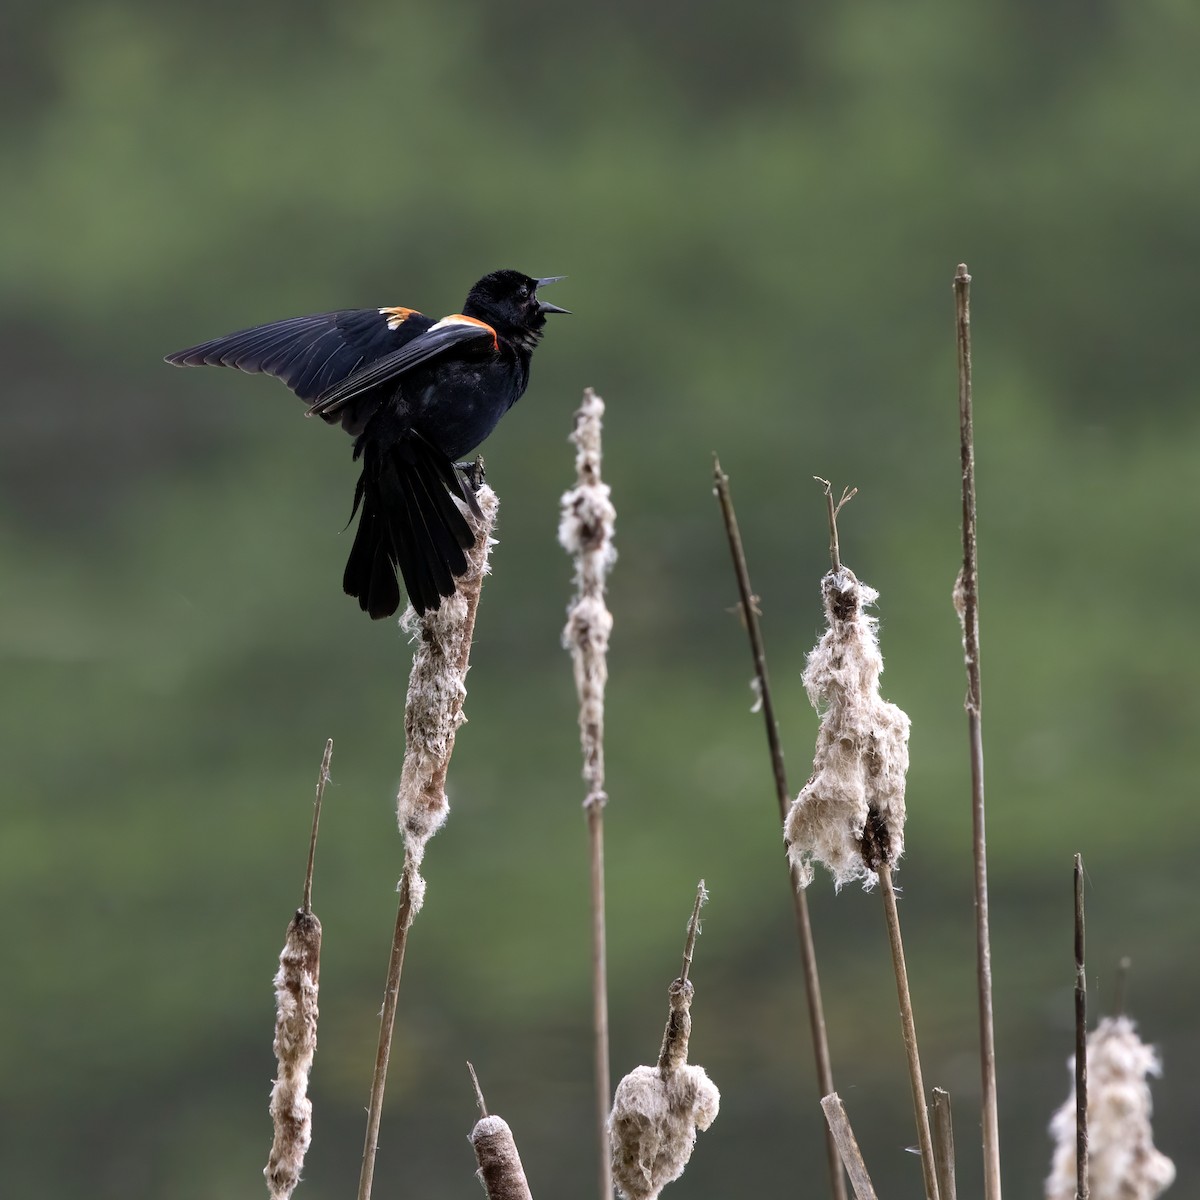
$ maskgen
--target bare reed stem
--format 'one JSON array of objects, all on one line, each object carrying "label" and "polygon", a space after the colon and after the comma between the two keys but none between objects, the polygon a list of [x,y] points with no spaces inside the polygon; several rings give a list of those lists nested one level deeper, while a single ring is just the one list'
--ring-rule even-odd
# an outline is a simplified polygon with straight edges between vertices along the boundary
[{"label": "bare reed stem", "polygon": [[570,439],[576,447],[577,485],[562,496],[559,541],[574,558],[576,593],[569,608],[563,643],[572,656],[580,706],[579,719],[584,778],[588,789],[584,803],[589,839],[594,1057],[596,1098],[595,1123],[598,1151],[598,1185],[600,1200],[611,1200],[613,1189],[606,1123],[611,1091],[607,990],[603,818],[606,801],[604,763],[604,701],[607,676],[607,648],[613,622],[605,601],[606,579],[616,559],[614,540],[615,510],[610,499],[610,489],[601,479],[603,401],[592,389],[586,388]]},{"label": "bare reed stem", "polygon": [[980,640],[978,601],[978,577],[970,319],[970,277],[966,264],[959,264],[954,280],[962,482],[962,523],[963,565],[955,589],[955,603],[963,628],[968,687],[966,703],[971,763],[978,1003],[979,1012],[985,1200],[1001,1200],[1001,1185],[992,978],[988,905],[983,751],[981,717]]},{"label": "bare reed stem", "polygon": [[1076,1167],[1076,1200],[1089,1200],[1089,1166],[1087,1038],[1087,993],[1085,963],[1085,926],[1083,866],[1081,853],[1074,856],[1074,955],[1075,975],[1074,998],[1075,1021]]},{"label": "bare reed stem", "polygon": [[877,869],[882,891],[902,1024],[903,1039],[908,1062],[909,1074],[922,1168],[927,1200],[939,1200],[939,1193],[928,1112],[920,1062],[917,1038],[896,900],[890,865],[885,858],[880,863]]},{"label": "bare reed stem", "polygon": [[821,1106],[825,1115],[828,1129],[851,1181],[857,1200],[876,1200],[876,1194],[843,1103],[835,1092],[822,1097]]},{"label": "bare reed stem", "polygon": [[951,1102],[948,1092],[935,1086],[932,1090],[933,1121],[932,1125],[933,1143],[940,1200],[956,1200],[955,1157]]},{"label": "bare reed stem", "polygon": [[589,841],[589,885],[592,944],[593,1048],[595,1103],[594,1125],[598,1152],[597,1183],[600,1200],[612,1200],[613,1190],[611,1167],[607,1150],[607,1117],[611,1094],[611,1074],[607,991],[606,926],[603,803],[593,803],[585,806]]},{"label": "bare reed stem", "polygon": [[[791,798],[768,673],[757,600],[752,590],[745,554],[727,476],[714,454],[714,482],[728,540],[740,597],[740,608],[748,634],[755,673],[756,685],[764,719],[781,824],[785,821]],[[806,891],[799,885],[794,867],[789,866],[790,890],[801,957],[819,1096],[827,1096],[835,1091],[819,975]],[[833,1132],[827,1125],[824,1131],[827,1163],[833,1200],[847,1200],[846,1185]]]},{"label": "bare reed stem", "polygon": [[444,599],[439,608],[419,617],[409,608],[402,619],[402,626],[413,633],[417,644],[410,676],[405,715],[406,748],[397,798],[397,818],[405,843],[404,863],[398,887],[398,907],[388,967],[357,1199],[370,1200],[390,1052],[408,931],[424,900],[425,883],[419,871],[427,843],[445,821],[449,808],[444,787],[458,727],[466,720],[462,713],[475,619],[499,501],[486,484],[476,492],[481,518],[471,518],[477,540],[468,553],[468,571],[459,579],[456,594]]},{"label": "bare reed stem", "polygon": [[324,791],[330,777],[330,769],[333,750],[333,738],[328,738],[320,767],[314,803],[314,811],[310,835],[310,842],[302,901],[302,909],[307,912],[311,912],[311,897],[320,814],[323,801]]}]

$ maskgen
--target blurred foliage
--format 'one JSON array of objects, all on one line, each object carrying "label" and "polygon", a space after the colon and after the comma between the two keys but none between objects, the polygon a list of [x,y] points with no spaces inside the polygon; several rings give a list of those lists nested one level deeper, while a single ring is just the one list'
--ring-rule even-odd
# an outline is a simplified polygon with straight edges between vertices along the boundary
[{"label": "blurred foliage", "polygon": [[[1200,1044],[1195,1029],[1195,770],[1200,413],[1193,361],[1200,163],[1191,133],[1200,13],[1182,0],[813,5],[460,3],[430,8],[367,1],[191,5],[11,1],[0,21],[0,339],[8,375],[0,459],[0,644],[6,778],[0,885],[10,921],[0,1053],[0,1170],[6,1195],[254,1195],[269,1139],[271,974],[300,885],[313,782],[325,736],[337,743],[319,853],[315,903],[326,928],[314,1143],[304,1195],[344,1195],[355,1175],[400,852],[387,801],[399,770],[407,649],[393,626],[368,624],[338,592],[353,479],[348,447],[271,381],[163,368],[161,353],[263,319],[359,304],[454,309],[475,277],[498,266],[570,275],[527,396],[485,447],[503,512],[450,790],[455,812],[428,855],[429,899],[410,944],[379,1172],[380,1189],[432,1198],[472,1195],[466,1056],[515,1129],[536,1193],[582,1194],[592,1178],[585,854],[571,679],[558,643],[570,567],[554,542],[557,496],[572,477],[566,437],[580,387],[593,383],[609,402],[605,464],[619,512],[609,716],[610,956],[616,1076],[655,1053],[694,881],[704,874],[714,895],[697,955],[694,1052],[723,1090],[722,1114],[676,1192],[697,1197],[780,1191],[802,1170],[820,1193],[823,1157],[769,776],[710,478],[714,449],[731,475],[766,630],[789,762],[798,788],[815,726],[798,675],[817,628],[826,533],[814,472],[862,489],[843,517],[843,558],[881,592],[887,694],[914,717],[904,912],[927,1080],[954,1093],[964,1180],[978,1178],[973,949],[961,646],[949,598],[958,558],[958,459],[950,279],[962,259],[973,274],[989,814],[1003,1145],[1008,1189],[1030,1195],[1050,1162],[1044,1123],[1068,1089],[1071,852],[1088,862],[1094,1004],[1110,1003],[1116,959],[1133,954],[1132,1010],[1165,1059],[1156,1130],[1188,1193]],[[873,1170],[896,1198],[920,1194],[878,898],[831,892],[821,881],[812,893],[837,1078]]]}]

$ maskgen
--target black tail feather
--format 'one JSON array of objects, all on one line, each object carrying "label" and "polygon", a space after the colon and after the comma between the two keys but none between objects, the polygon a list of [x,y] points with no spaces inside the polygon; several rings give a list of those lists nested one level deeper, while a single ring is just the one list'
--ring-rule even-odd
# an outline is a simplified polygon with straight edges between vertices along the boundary
[{"label": "black tail feather", "polygon": [[392,615],[399,606],[398,568],[414,610],[420,615],[435,608],[455,590],[455,578],[467,570],[466,550],[475,542],[471,526],[451,495],[463,495],[464,485],[450,461],[425,440],[414,436],[382,448],[371,442],[363,447],[363,469],[355,493],[355,511],[361,510],[359,524],[343,577],[343,587],[374,620]]}]

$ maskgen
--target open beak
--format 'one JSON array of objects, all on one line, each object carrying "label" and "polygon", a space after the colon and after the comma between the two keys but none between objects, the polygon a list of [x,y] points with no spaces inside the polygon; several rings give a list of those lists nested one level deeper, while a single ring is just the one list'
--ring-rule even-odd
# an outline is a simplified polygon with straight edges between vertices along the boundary
[{"label": "open beak", "polygon": [[[543,314],[550,314],[555,313],[559,314],[572,315],[569,310],[539,299],[538,304],[539,312]],[[535,286],[537,288],[554,283],[566,278],[565,276],[540,278]]]}]

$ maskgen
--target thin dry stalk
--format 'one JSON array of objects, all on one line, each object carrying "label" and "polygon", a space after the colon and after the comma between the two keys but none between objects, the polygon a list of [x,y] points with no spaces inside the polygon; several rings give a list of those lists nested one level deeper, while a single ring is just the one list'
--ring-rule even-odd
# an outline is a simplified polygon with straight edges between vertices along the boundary
[{"label": "thin dry stalk", "polygon": [[[714,454],[714,481],[729,544],[740,597],[740,609],[748,634],[755,673],[755,687],[763,713],[781,824],[785,821],[791,798],[769,680],[757,600],[752,590],[745,554],[727,476]],[[795,868],[789,864],[790,889],[801,956],[819,1097],[835,1092],[815,947],[806,892],[799,884]],[[828,1126],[824,1130],[827,1162],[833,1200],[847,1200],[846,1185],[833,1132]]]},{"label": "thin dry stalk", "polygon": [[928,1200],[939,1200],[939,1192],[928,1112],[920,1062],[917,1038],[896,900],[890,865],[885,857],[877,868],[882,891],[902,1025],[903,1038],[907,1059],[923,1177]]},{"label": "thin dry stalk", "polygon": [[985,1200],[1001,1200],[1001,1184],[992,977],[988,907],[983,747],[981,717],[980,636],[978,601],[978,577],[970,319],[970,276],[965,264],[959,264],[954,279],[962,483],[962,525],[963,565],[955,587],[954,598],[963,628],[968,687],[966,703],[971,767],[976,934]]},{"label": "thin dry stalk", "polygon": [[470,1137],[478,1165],[477,1175],[489,1200],[533,1200],[511,1129],[501,1117],[488,1114],[485,1101],[474,1068],[468,1064],[478,1105],[483,1115],[473,1128]]},{"label": "thin dry stalk", "polygon": [[846,1171],[850,1178],[857,1200],[876,1200],[876,1195],[861,1152],[842,1101],[835,1092],[822,1097],[821,1104],[829,1130]]},{"label": "thin dry stalk", "polygon": [[1076,1200],[1089,1200],[1088,1076],[1087,1065],[1087,994],[1085,964],[1085,926],[1083,866],[1081,853],[1074,856],[1074,954],[1075,976],[1074,996],[1075,1020],[1076,1172]]},{"label": "thin dry stalk", "polygon": [[482,518],[471,518],[477,540],[468,553],[468,571],[459,579],[456,594],[444,599],[439,608],[419,617],[409,608],[401,624],[414,635],[417,645],[410,677],[405,716],[406,749],[397,799],[397,819],[405,841],[404,862],[398,888],[398,905],[386,982],[357,1199],[370,1199],[390,1052],[408,931],[424,900],[425,881],[419,873],[427,842],[445,821],[449,808],[444,787],[457,729],[466,719],[462,713],[475,619],[499,501],[486,484],[476,494]]},{"label": "thin dry stalk", "polygon": [[289,925],[275,980],[277,1008],[274,1047],[278,1068],[269,1106],[275,1134],[264,1174],[272,1200],[288,1200],[298,1183],[312,1135],[312,1105],[307,1092],[317,1041],[320,958],[322,927],[311,907],[312,883],[320,812],[331,763],[333,740],[327,740],[317,784],[302,902]]},{"label": "thin dry stalk", "polygon": [[932,1091],[932,1102],[933,1116],[932,1125],[933,1145],[940,1200],[956,1200],[955,1159],[954,1139],[950,1095],[943,1089],[934,1087]]},{"label": "thin dry stalk", "polygon": [[607,648],[613,622],[605,601],[606,579],[616,559],[614,539],[615,510],[610,499],[610,490],[601,477],[603,400],[590,388],[585,391],[570,439],[576,447],[577,485],[562,496],[559,541],[574,558],[576,593],[570,606],[562,641],[572,656],[580,706],[579,719],[584,778],[588,789],[584,804],[588,830],[592,927],[592,978],[599,1200],[611,1200],[613,1192],[606,1127],[611,1090],[607,989],[603,817],[606,802],[604,762],[604,702],[607,673]]}]

